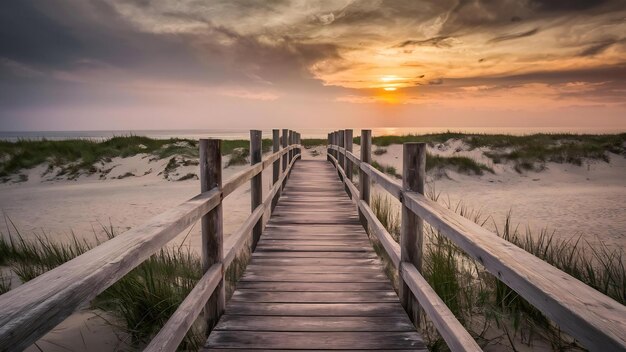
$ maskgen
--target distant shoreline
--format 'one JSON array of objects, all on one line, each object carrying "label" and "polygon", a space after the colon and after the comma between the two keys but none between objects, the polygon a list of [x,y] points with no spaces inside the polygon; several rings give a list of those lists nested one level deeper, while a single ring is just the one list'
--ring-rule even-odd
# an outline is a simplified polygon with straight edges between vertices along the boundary
[{"label": "distant shoreline", "polygon": [[[35,140],[45,139],[50,140],[84,139],[93,140],[102,140],[118,136],[144,136],[156,139],[183,138],[188,139],[211,138],[218,138],[226,140],[247,139],[249,135],[249,129],[221,129],[137,130],[127,129],[129,130],[85,130],[63,131],[0,131],[0,141]],[[398,136],[412,134],[423,134],[444,133],[448,132],[470,134],[508,134],[517,136],[541,133],[602,134],[617,134],[626,133],[626,128],[584,127],[375,127],[362,129],[371,129],[373,136],[383,136],[393,135]],[[303,138],[325,138],[333,128],[301,129]],[[261,129],[264,138],[271,138],[272,128]],[[361,128],[354,128],[356,137]]]}]

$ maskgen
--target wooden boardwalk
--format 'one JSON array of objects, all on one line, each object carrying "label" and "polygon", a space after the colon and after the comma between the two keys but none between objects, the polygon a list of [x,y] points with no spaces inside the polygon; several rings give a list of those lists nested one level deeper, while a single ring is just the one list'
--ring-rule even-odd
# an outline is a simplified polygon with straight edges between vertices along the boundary
[{"label": "wooden boardwalk", "polygon": [[334,168],[328,162],[302,160],[296,164],[273,214],[266,227],[244,275],[218,324],[209,336],[205,348],[211,351],[231,349],[251,350],[426,350],[421,337],[416,331],[402,307],[360,223],[354,206],[346,194]]}]

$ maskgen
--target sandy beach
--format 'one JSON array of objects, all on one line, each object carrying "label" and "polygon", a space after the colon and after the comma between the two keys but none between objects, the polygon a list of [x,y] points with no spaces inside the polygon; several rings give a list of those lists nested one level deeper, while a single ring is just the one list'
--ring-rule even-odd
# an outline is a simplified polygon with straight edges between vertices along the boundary
[{"label": "sandy beach", "polygon": [[[569,164],[547,163],[544,170],[519,173],[510,165],[494,163],[483,154],[486,150],[469,148],[457,139],[427,147],[430,154],[446,156],[467,156],[494,169],[494,174],[469,175],[449,170],[428,173],[427,187],[440,193],[440,202],[454,204],[459,202],[492,218],[484,225],[491,229],[502,225],[508,212],[512,211],[514,223],[519,224],[522,231],[527,227],[536,233],[543,228],[554,230],[559,238],[569,238],[581,235],[593,245],[604,245],[623,248],[626,244],[626,158],[616,154],[610,155],[610,162],[587,160],[580,166]],[[166,176],[162,173],[168,160],[156,160],[145,153],[126,158],[115,158],[102,167],[111,170],[104,179],[96,175],[83,175],[74,180],[60,179],[45,175],[46,164],[21,172],[29,176],[26,182],[8,182],[0,185],[0,208],[5,216],[12,221],[23,236],[29,237],[44,233],[62,241],[68,239],[72,233],[81,238],[93,239],[94,234],[101,234],[101,227],[112,225],[117,233],[121,233],[194,196],[199,192],[199,182],[196,178],[180,181],[174,181],[189,173],[198,174],[198,166],[181,166]],[[109,351],[121,348],[117,331],[104,320],[115,320],[105,313],[88,310],[76,313],[41,339],[38,345],[46,351],[63,351],[71,348]],[[246,218],[250,212],[249,184],[241,187],[224,201],[224,220],[225,236],[229,236]],[[400,173],[402,169],[402,145],[385,146],[386,153],[372,156],[378,163],[395,167]],[[198,251],[200,231],[197,224],[182,233],[171,243],[176,246],[185,241],[194,251]],[[303,159],[326,159],[325,146],[319,146],[303,150]],[[224,156],[222,177],[226,180],[247,166],[241,165],[226,167],[230,156]],[[263,172],[264,189],[270,189],[271,173],[271,167]],[[354,145],[354,154],[359,155],[359,145]],[[28,351],[37,351],[33,345]],[[124,176],[130,173],[140,176]]]},{"label": "sandy beach", "polygon": [[[427,186],[440,194],[440,201],[455,204],[461,202],[468,207],[493,218],[486,226],[501,226],[508,212],[512,213],[514,222],[523,228],[528,226],[535,231],[542,228],[553,230],[561,237],[567,238],[580,235],[590,242],[601,242],[611,246],[626,246],[626,157],[614,154],[610,155],[610,162],[588,160],[582,165],[548,163],[543,171],[518,173],[508,164],[494,164],[478,149],[470,150],[455,140],[428,148],[429,153],[446,156],[459,155],[469,157],[494,168],[495,174],[468,175],[445,169],[445,174],[429,174]],[[47,168],[43,165],[26,171],[29,181],[18,183],[9,182],[0,185],[0,208],[25,237],[46,232],[61,239],[68,237],[72,232],[78,236],[90,238],[104,226],[112,225],[119,233],[138,225],[156,215],[196,195],[199,191],[199,180],[171,181],[158,174],[167,165],[167,160],[150,160],[149,156],[140,154],[129,158],[115,158],[109,163],[112,169],[104,181],[95,175],[82,176],[75,180],[46,181],[41,175]],[[237,228],[250,212],[249,185],[245,184],[224,200],[224,223],[226,236]],[[381,155],[373,155],[373,159],[381,164],[394,166],[400,174],[402,167],[402,145],[392,145],[384,148],[388,151]],[[317,147],[303,151],[303,158],[325,159],[325,147]],[[170,177],[174,179],[188,173],[198,174],[197,166],[181,166]],[[223,168],[224,181],[242,169],[246,165],[237,165]],[[196,226],[189,231],[188,244],[195,248],[199,239],[199,230]],[[265,169],[263,175],[265,189],[269,189],[271,181],[271,169]],[[129,172],[139,176],[117,178]],[[354,145],[354,153],[358,155],[360,146]],[[225,167],[230,157],[226,156],[223,161]],[[320,154],[313,157],[312,150]]]}]

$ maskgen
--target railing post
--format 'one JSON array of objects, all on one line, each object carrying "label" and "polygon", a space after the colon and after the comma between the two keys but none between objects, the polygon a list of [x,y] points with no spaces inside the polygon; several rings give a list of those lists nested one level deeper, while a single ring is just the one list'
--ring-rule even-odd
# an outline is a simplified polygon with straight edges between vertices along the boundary
[{"label": "railing post", "polygon": [[[288,135],[288,130],[283,128],[282,133],[282,140],[281,138],[283,150],[284,149],[288,147],[288,139],[287,141]],[[286,152],[282,157],[282,170],[283,174],[286,173],[288,162],[288,152]],[[281,187],[281,193],[286,183],[286,176],[283,181],[283,183]]]},{"label": "railing post", "polygon": [[344,143],[346,152],[344,164],[344,170],[349,181],[352,181],[352,163],[348,157],[347,156],[347,151],[352,152],[353,148],[353,130],[351,129],[346,129],[344,132]]},{"label": "railing post", "polygon": [[[289,146],[292,146],[293,144],[293,132],[294,131],[290,130],[288,132],[288,142]],[[294,151],[292,148],[289,152],[289,160],[288,158],[289,165],[293,159]]]},{"label": "railing post", "polygon": [[[339,147],[345,147],[344,138],[344,132],[343,130],[339,130],[338,133]],[[345,155],[340,152],[339,151],[339,156],[338,163],[341,168],[344,168],[344,163]],[[345,173],[345,168],[344,171]]]},{"label": "railing post", "polygon": [[[222,203],[220,202],[217,206],[207,213],[201,219],[202,271],[206,272],[213,264],[222,262],[224,254],[223,249],[223,216]],[[221,140],[215,139],[200,139],[199,144],[200,178],[201,188],[201,192],[206,192],[217,187],[221,189],[222,185]],[[224,312],[225,304],[225,296],[224,271],[222,271],[222,279],[207,302],[204,308],[204,315],[207,325],[207,335],[217,323],[219,319]]]},{"label": "railing post", "polygon": [[[361,163],[371,164],[371,130],[361,130],[360,147],[360,157]],[[369,177],[363,170],[359,168],[359,182],[360,200],[362,200],[369,205],[370,203],[370,182]],[[367,229],[367,220],[366,218],[359,209],[359,217],[362,224],[365,229]]]},{"label": "railing post", "polygon": [[[402,268],[402,264],[406,262],[412,263],[420,273],[422,272],[423,240],[423,220],[416,215],[407,207],[403,203],[402,208],[401,239],[400,237],[401,255],[400,271]],[[403,150],[403,190],[417,192],[424,195],[426,154],[426,143],[404,143]],[[407,285],[402,281],[400,285],[399,295],[401,302],[408,314],[410,318],[416,326],[420,326],[419,304]]]},{"label": "railing post", "polygon": [[[276,153],[280,151],[280,129],[272,129],[273,137],[273,145],[272,143],[273,149],[273,153]],[[276,184],[280,176],[281,171],[280,166],[280,159],[273,162],[273,170],[272,185]],[[272,201],[272,210],[274,209],[278,200],[280,196],[280,192],[277,192],[275,196]]]},{"label": "railing post", "polygon": [[300,132],[296,132],[296,143],[298,146],[298,155],[302,154],[302,150],[300,148]]},{"label": "railing post", "polygon": [[[262,161],[262,133],[258,130],[250,130],[250,164],[254,165]],[[260,172],[251,179],[251,210],[253,211],[263,202],[262,193],[262,172]],[[254,251],[262,233],[263,216],[262,215],[253,228],[252,233],[253,242],[252,243],[252,251]]]},{"label": "railing post", "polygon": [[329,161],[331,160],[329,154],[330,156],[331,151],[330,147],[331,143],[331,133],[328,133],[327,138],[327,161]]},{"label": "railing post", "polygon": [[[333,133],[333,145],[336,147],[339,143],[337,139],[337,131],[336,131],[334,132]],[[334,150],[333,151],[333,156],[336,158],[334,159],[339,159],[339,153],[336,149]]]}]

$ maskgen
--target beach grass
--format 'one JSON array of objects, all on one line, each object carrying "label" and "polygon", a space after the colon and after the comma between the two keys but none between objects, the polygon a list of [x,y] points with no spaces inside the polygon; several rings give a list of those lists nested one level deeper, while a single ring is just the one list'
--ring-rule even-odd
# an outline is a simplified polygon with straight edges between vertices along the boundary
[{"label": "beach grass", "polygon": [[[610,153],[626,155],[626,133],[616,134],[569,134],[565,133],[551,134],[542,133],[518,136],[505,134],[471,134],[451,132],[433,134],[392,136],[378,136],[372,138],[372,143],[379,147],[384,147],[394,144],[401,144],[409,142],[424,142],[432,146],[439,143],[444,143],[451,139],[462,140],[470,149],[483,148],[490,148],[483,154],[493,160],[494,164],[512,161],[519,172],[526,170],[541,170],[540,164],[547,162],[568,163],[581,166],[585,159],[596,160],[608,162],[610,158]],[[353,142],[360,144],[360,137],[356,137]],[[488,171],[486,168],[481,171]]]},{"label": "beach grass", "polygon": [[[181,245],[177,247],[168,247],[160,250],[100,294],[96,298],[92,303],[92,307],[111,312],[125,324],[116,327],[127,333],[131,340],[125,342],[131,347],[139,349],[147,344],[151,338],[157,333],[193,288],[202,275],[200,257],[187,247]],[[101,234],[94,233],[92,240],[79,240],[73,233],[68,241],[56,241],[44,233],[27,240],[7,218],[11,231],[5,235],[0,236],[0,265],[9,267],[19,277],[22,282],[26,282],[86,252],[106,240],[116,236],[113,226],[102,227]],[[182,341],[180,348],[184,350],[194,350],[200,347],[204,338],[204,332],[200,318]],[[8,278],[3,276],[0,290],[6,291],[10,290]]]},{"label": "beach grass", "polygon": [[462,174],[475,175],[483,175],[485,171],[494,174],[494,170],[490,167],[471,158],[463,156],[447,156],[433,155],[427,152],[426,165],[426,171],[437,170],[450,169]]},{"label": "beach grass", "polygon": [[[140,349],[147,345],[192,290],[202,275],[200,258],[186,243],[190,229],[179,246],[162,248],[96,297],[90,307],[113,313],[123,324],[114,325],[117,329],[124,331],[131,341],[123,341],[133,349]],[[68,240],[62,241],[54,240],[50,235],[43,233],[31,238],[25,238],[9,218],[5,218],[8,232],[0,235],[0,266],[7,267],[17,275],[22,282],[26,282],[86,252],[105,241],[117,236],[113,225],[103,226],[98,234],[94,229],[92,238],[79,239],[73,232]],[[225,272],[227,299],[234,292],[236,283],[243,274],[251,256],[250,245],[246,243]],[[179,347],[180,350],[197,350],[204,344],[206,325],[200,317],[195,322]],[[10,291],[10,277],[0,271],[0,294]]]},{"label": "beach grass", "polygon": [[[176,156],[191,158],[198,158],[198,140],[172,138],[168,139],[155,139],[147,137],[129,135],[114,137],[101,141],[78,139],[54,141],[48,140],[21,140],[14,142],[0,141],[0,177],[6,177],[17,173],[24,169],[31,168],[44,163],[48,163],[50,169],[56,167],[60,168],[59,176],[65,175],[74,178],[83,173],[94,173],[98,171],[94,165],[99,162],[107,162],[116,157],[129,157],[140,154],[147,154],[159,159],[170,158]],[[249,140],[222,140],[222,155],[230,155],[235,148],[242,148],[247,150],[249,146]],[[262,144],[264,152],[271,149],[272,141],[268,139],[263,139]]]},{"label": "beach grass", "polygon": [[[575,341],[561,331],[547,317],[505,284],[489,273],[476,261],[466,254],[444,235],[426,224],[425,229],[423,272],[425,278],[463,325],[482,346],[505,340],[514,351],[521,344],[531,346],[535,338],[544,339],[557,350],[582,349]],[[621,303],[626,305],[626,272],[624,264],[624,249],[592,245],[580,235],[567,239],[558,238],[554,231],[543,230],[534,234],[528,227],[523,231],[513,224],[510,212],[501,226],[495,226],[497,235],[578,279],[591,287]],[[396,206],[388,196],[374,195],[371,201],[372,210],[395,240],[399,242],[400,217]],[[484,227],[491,218],[460,203],[443,202],[448,208]],[[429,350],[440,350],[446,346],[430,322],[422,326],[422,333],[427,339]],[[427,196],[438,201],[439,195],[432,190]],[[389,277],[392,281],[397,275],[393,274]]]}]

